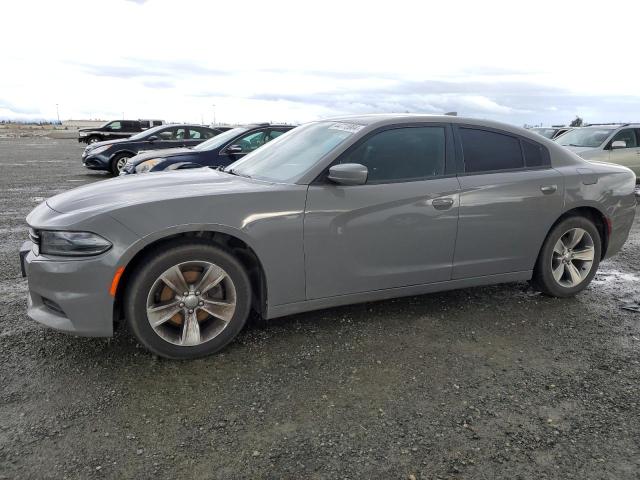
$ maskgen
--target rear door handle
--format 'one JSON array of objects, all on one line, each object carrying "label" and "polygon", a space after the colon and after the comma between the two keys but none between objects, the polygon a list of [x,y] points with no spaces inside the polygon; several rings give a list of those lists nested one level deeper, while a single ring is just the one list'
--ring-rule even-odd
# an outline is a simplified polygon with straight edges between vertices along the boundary
[{"label": "rear door handle", "polygon": [[435,209],[440,210],[445,210],[451,208],[454,203],[454,199],[445,197],[443,198],[437,198],[432,201],[432,205]]},{"label": "rear door handle", "polygon": [[556,192],[557,190],[557,185],[544,185],[540,187],[541,192],[544,194],[551,194]]}]

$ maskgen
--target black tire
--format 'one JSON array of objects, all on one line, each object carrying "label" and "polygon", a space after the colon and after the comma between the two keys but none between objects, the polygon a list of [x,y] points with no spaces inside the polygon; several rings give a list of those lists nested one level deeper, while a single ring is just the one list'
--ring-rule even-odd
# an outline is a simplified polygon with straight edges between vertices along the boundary
[{"label": "black tire", "polygon": [[119,162],[124,159],[128,159],[132,157],[132,153],[122,152],[124,153],[119,153],[115,155],[112,159],[110,164],[110,168],[111,174],[115,176],[119,176],[122,167],[119,167]]},{"label": "black tire", "polygon": [[96,135],[93,135],[87,138],[87,144],[92,144],[103,140],[98,136]]},{"label": "black tire", "polygon": [[[573,296],[585,289],[596,274],[601,257],[602,247],[602,241],[597,228],[590,219],[580,216],[571,216],[561,221],[552,228],[544,242],[535,266],[531,284],[538,290],[547,295],[561,298]],[[591,238],[593,246],[593,260],[588,273],[578,285],[572,287],[564,286],[554,278],[552,270],[552,260],[554,248],[559,239],[571,230],[576,228],[581,229],[587,232]]]},{"label": "black tire", "polygon": [[[192,359],[210,355],[222,349],[232,341],[243,328],[250,312],[252,293],[249,277],[240,262],[231,254],[222,248],[201,240],[182,240],[147,253],[142,261],[138,263],[139,267],[125,286],[124,311],[129,328],[139,342],[152,352],[167,359]],[[188,346],[177,345],[161,337],[150,324],[147,314],[147,298],[156,280],[172,266],[191,261],[201,261],[210,262],[222,268],[234,284],[236,306],[233,315],[225,328],[213,338],[198,345]]]}]

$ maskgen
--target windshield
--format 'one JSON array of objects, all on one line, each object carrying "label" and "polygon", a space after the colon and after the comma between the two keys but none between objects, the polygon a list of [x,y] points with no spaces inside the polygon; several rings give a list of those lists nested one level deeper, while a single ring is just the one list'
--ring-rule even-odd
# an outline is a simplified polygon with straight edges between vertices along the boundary
[{"label": "windshield", "polygon": [[539,134],[547,138],[552,139],[556,131],[556,129],[552,128],[532,128],[531,130],[534,132]]},{"label": "windshield", "polygon": [[223,145],[227,142],[231,140],[238,135],[248,130],[248,128],[244,127],[237,127],[219,134],[200,144],[194,147],[193,150],[204,151],[215,149]]},{"label": "windshield", "polygon": [[129,136],[129,140],[135,140],[144,139],[144,138],[153,134],[167,127],[166,125],[160,125],[162,126],[158,126],[144,130],[130,137]]},{"label": "windshield", "polygon": [[594,127],[587,127],[585,128],[579,128],[568,132],[557,138],[556,141],[563,146],[586,147],[590,147],[594,148],[600,146],[609,136],[612,133],[613,129],[606,129]]},{"label": "windshield", "polygon": [[320,159],[355,133],[364,127],[356,124],[323,121],[312,123],[298,127],[284,134],[226,168],[225,170],[239,175],[285,183],[297,177],[309,169]]}]

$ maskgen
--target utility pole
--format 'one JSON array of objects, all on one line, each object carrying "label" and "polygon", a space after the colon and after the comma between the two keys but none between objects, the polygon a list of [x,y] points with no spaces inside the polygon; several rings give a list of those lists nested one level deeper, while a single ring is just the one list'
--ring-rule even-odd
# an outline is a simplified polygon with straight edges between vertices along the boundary
[{"label": "utility pole", "polygon": [[217,123],[216,122],[216,105],[214,104],[212,104],[213,110],[213,125],[214,127]]},{"label": "utility pole", "polygon": [[57,119],[59,125],[60,123],[59,108],[59,104],[56,104],[56,107]]}]

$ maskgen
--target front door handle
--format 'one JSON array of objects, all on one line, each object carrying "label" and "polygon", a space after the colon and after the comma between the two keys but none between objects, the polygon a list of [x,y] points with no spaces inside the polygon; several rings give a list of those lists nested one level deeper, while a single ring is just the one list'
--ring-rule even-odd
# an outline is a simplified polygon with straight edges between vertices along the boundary
[{"label": "front door handle", "polygon": [[541,192],[546,195],[555,193],[557,190],[557,185],[544,185],[540,187]]},{"label": "front door handle", "polygon": [[432,201],[432,205],[435,209],[440,210],[445,210],[451,208],[454,203],[454,199],[445,197],[443,198],[437,198]]}]

